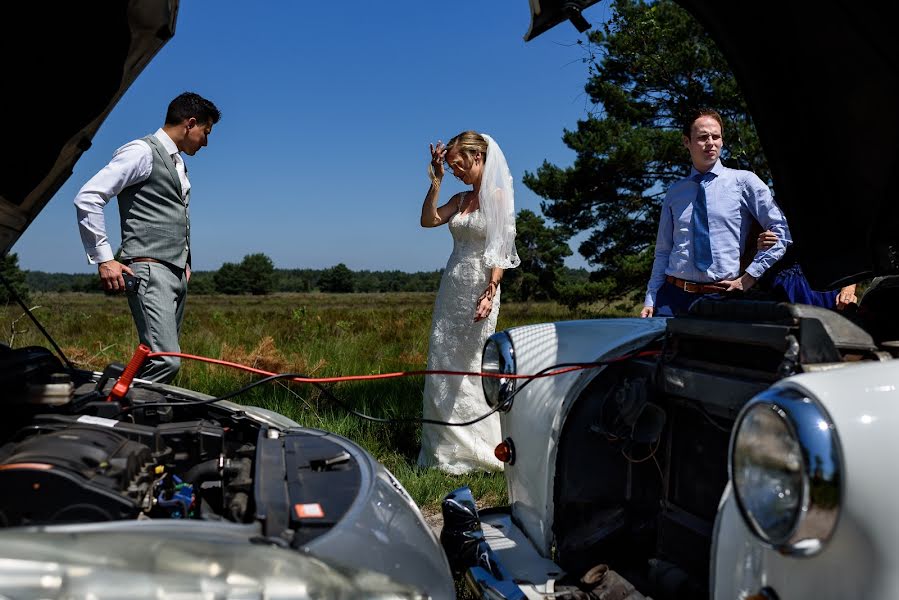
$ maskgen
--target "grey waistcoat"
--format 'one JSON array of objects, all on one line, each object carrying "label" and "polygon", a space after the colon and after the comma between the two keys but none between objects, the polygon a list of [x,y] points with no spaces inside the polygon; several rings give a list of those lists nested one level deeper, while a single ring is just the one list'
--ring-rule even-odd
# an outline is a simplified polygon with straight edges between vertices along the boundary
[{"label": "grey waistcoat", "polygon": [[151,173],[147,180],[124,189],[118,195],[122,240],[121,259],[149,257],[169,263],[183,269],[190,259],[190,226],[188,209],[190,190],[182,202],[181,184],[172,158],[153,134],[142,139],[151,146],[153,162]]}]

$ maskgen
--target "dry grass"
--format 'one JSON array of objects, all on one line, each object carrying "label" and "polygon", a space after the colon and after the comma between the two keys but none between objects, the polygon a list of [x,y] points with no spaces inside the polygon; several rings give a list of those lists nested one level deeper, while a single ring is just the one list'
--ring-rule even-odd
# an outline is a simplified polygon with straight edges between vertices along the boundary
[{"label": "dry grass", "polygon": [[327,363],[324,359],[319,359],[317,363],[310,367],[305,357],[298,355],[287,357],[282,351],[278,349],[272,336],[265,336],[255,347],[248,349],[242,346],[232,346],[223,341],[220,356],[221,360],[249,366],[256,369],[277,373],[301,373],[311,376],[316,376]]}]

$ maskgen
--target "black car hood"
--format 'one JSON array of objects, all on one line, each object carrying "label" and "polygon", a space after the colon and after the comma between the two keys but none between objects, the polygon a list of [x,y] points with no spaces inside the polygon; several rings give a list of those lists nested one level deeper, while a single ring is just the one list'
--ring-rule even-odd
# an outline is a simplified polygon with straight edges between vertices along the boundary
[{"label": "black car hood", "polygon": [[72,172],[73,165],[90,146],[92,138],[115,104],[150,60],[174,34],[178,0],[112,0],[101,2],[8,2],[3,5],[0,29],[4,48],[2,55],[4,144],[0,148],[0,254],[5,255]]},{"label": "black car hood", "polygon": [[[777,199],[787,216],[804,272],[815,287],[829,289],[877,275],[899,272],[899,205],[894,180],[899,173],[899,47],[893,40],[894,19],[892,3],[853,3],[838,0],[807,2],[676,0],[700,22],[725,55],[743,91],[773,173]],[[571,17],[576,8],[595,4],[596,0],[531,0],[532,24],[526,40]]]}]

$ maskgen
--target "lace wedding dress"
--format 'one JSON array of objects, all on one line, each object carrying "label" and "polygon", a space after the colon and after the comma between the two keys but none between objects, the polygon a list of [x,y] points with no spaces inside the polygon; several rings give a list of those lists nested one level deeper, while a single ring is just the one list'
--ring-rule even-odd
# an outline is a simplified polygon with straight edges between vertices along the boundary
[{"label": "lace wedding dress", "polygon": [[[464,214],[457,212],[447,223],[455,244],[443,274],[433,311],[427,368],[431,370],[444,370],[477,372],[481,371],[481,358],[484,342],[495,330],[501,293],[497,290],[490,315],[477,323],[473,321],[478,298],[487,286],[491,269],[485,265],[486,222],[482,210]],[[495,446],[501,442],[499,415],[495,414],[470,426],[452,427],[423,424],[422,447],[418,462],[424,466],[435,466],[451,474],[502,469],[503,465],[493,454]],[[484,398],[480,379],[476,377],[449,375],[428,375],[425,380],[423,414],[428,419],[455,422],[469,421],[489,411]]]}]

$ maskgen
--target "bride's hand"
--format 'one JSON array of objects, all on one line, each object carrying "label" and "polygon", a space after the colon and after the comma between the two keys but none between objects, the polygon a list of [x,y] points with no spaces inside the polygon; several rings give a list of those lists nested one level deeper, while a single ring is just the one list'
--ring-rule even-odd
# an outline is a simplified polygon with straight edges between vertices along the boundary
[{"label": "bride's hand", "polygon": [[439,140],[436,145],[429,144],[431,155],[431,168],[435,177],[439,179],[443,178],[445,173],[444,166],[444,159],[446,152],[446,146]]},{"label": "bride's hand", "polygon": [[485,297],[483,297],[479,300],[474,320],[475,323],[485,318],[490,314],[492,307],[492,299]]},{"label": "bride's hand", "polygon": [[493,295],[489,287],[478,299],[474,321],[477,322],[487,317],[490,313],[492,309],[493,299]]}]

